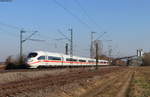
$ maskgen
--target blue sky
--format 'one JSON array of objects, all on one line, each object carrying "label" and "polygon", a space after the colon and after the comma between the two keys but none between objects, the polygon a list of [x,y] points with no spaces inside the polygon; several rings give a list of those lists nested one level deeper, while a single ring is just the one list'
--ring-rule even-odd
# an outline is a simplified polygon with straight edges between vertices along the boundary
[{"label": "blue sky", "polygon": [[[112,45],[113,51],[113,56],[121,56],[134,55],[137,48],[143,48],[146,52],[150,50],[149,42],[150,40],[149,35],[150,37],[150,8],[149,3],[150,5],[150,0],[78,0],[87,13],[92,19],[92,21],[88,18],[84,12],[74,0],[57,0],[61,4],[70,11],[81,20],[80,22],[74,17],[70,13],[66,12],[63,8],[59,6],[54,2],[55,0],[12,0],[12,2],[0,2],[0,34],[1,32],[0,39],[1,39],[0,44],[1,45],[0,50],[0,61],[4,61],[6,57],[10,55],[14,56],[18,55],[19,51],[19,32],[22,28],[28,32],[23,36],[26,37],[32,33],[32,31],[36,31],[40,32],[33,37],[33,38],[45,40],[45,42],[38,42],[28,41],[24,43],[24,52],[25,54],[31,51],[36,50],[43,50],[55,52],[59,52],[64,53],[64,46],[67,40],[57,41],[53,39],[64,38],[59,34],[58,30],[61,30],[65,35],[69,37],[69,33],[68,29],[73,27],[74,37],[74,54],[81,56],[89,56],[90,36],[90,32],[93,31],[97,32],[94,37],[98,37],[103,31],[107,32],[102,39],[104,47],[103,52],[107,53],[109,45]],[[4,24],[7,24],[18,27],[17,29]],[[108,42],[104,40],[112,40],[112,42]],[[87,24],[86,25],[81,23],[81,21]],[[92,22],[96,22],[96,24]]]}]

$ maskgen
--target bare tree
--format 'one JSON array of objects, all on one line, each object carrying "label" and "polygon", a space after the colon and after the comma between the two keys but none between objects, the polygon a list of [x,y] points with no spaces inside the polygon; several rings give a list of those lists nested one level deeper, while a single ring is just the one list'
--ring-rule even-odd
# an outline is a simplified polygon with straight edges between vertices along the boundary
[{"label": "bare tree", "polygon": [[150,53],[145,53],[143,59],[143,65],[146,66],[150,66]]}]

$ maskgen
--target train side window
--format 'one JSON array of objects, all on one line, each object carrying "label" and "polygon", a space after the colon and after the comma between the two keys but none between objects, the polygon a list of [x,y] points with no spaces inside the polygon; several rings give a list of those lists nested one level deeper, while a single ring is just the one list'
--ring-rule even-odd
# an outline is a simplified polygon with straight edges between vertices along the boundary
[{"label": "train side window", "polygon": [[70,61],[69,57],[68,59],[67,57],[66,61]]},{"label": "train side window", "polygon": [[77,61],[77,59],[69,58],[67,58],[66,61]]},{"label": "train side window", "polygon": [[37,59],[40,60],[45,60],[47,58],[45,56],[41,56]]},{"label": "train side window", "polygon": [[89,63],[94,63],[94,61],[92,60],[88,60]]},{"label": "train side window", "polygon": [[76,62],[77,60],[78,59],[74,59],[72,60]]},{"label": "train side window", "polygon": [[48,60],[61,60],[61,58],[59,57],[48,56]]},{"label": "train side window", "polygon": [[79,62],[86,62],[86,60],[84,60],[80,59]]}]

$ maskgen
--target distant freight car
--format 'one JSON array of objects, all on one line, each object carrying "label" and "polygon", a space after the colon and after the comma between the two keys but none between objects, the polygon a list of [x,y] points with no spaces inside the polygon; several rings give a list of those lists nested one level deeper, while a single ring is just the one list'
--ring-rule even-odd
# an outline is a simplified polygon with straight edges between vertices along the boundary
[{"label": "distant freight car", "polygon": [[[96,59],[87,58],[83,57],[79,57],[75,56],[70,57],[70,55],[68,55],[57,53],[53,53],[42,51],[34,51],[30,53],[29,54],[27,58],[26,63],[29,67],[30,68],[46,67],[68,67],[66,66],[70,67],[83,66],[95,66],[96,64]],[[109,62],[106,60],[98,60],[98,65],[104,66],[109,65]]]}]

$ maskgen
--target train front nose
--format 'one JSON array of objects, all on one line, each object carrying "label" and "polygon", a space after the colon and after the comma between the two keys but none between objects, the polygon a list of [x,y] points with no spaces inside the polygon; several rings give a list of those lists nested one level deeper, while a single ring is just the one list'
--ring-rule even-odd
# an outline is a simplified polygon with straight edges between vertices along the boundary
[{"label": "train front nose", "polygon": [[27,58],[26,63],[29,67],[30,68],[35,67],[33,63],[37,61],[36,55],[37,57],[38,55],[38,53],[36,52],[33,52],[29,53],[29,54]]},{"label": "train front nose", "polygon": [[26,65],[29,69],[30,68],[33,61],[33,59],[27,59],[26,61]]}]

